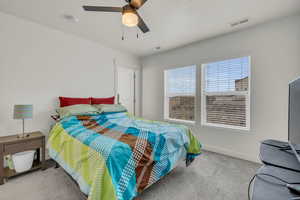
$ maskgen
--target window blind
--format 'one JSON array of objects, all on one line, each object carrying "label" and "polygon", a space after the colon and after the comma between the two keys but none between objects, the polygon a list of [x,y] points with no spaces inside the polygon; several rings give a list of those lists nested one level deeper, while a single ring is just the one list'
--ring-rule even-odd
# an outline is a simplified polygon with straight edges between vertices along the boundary
[{"label": "window blind", "polygon": [[205,68],[205,92],[218,92],[241,91],[247,91],[248,89],[249,64],[249,57],[239,58],[233,59],[217,62],[207,64]]},{"label": "window blind", "polygon": [[241,57],[222,61],[205,64],[202,71],[203,75],[202,80],[203,87],[201,104],[204,111],[202,115],[202,124],[207,124],[219,126],[224,126],[234,128],[245,128],[249,129],[249,83],[250,61],[250,57]]}]

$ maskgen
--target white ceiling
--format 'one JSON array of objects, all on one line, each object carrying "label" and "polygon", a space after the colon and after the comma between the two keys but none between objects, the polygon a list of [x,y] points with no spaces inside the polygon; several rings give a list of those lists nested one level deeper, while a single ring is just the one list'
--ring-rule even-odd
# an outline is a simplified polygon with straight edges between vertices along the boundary
[{"label": "white ceiling", "polygon": [[[222,34],[258,24],[273,19],[293,14],[300,11],[300,0],[148,0],[144,6],[139,10],[140,14],[149,27],[152,32],[142,35],[141,33],[139,39],[136,38],[136,28],[125,28],[125,41],[121,40],[122,31],[121,16],[119,13],[109,13],[87,12],[83,11],[81,5],[114,6],[123,6],[126,0],[0,0],[0,11],[29,19],[36,22],[56,28],[65,32],[74,34],[100,43],[107,46],[125,51],[139,56],[143,56],[156,53],[155,46],[161,46],[161,51],[163,51]],[[249,18],[249,23],[235,28],[230,28],[229,23],[245,18]],[[80,20],[77,23],[64,20],[62,14],[71,14]]]}]

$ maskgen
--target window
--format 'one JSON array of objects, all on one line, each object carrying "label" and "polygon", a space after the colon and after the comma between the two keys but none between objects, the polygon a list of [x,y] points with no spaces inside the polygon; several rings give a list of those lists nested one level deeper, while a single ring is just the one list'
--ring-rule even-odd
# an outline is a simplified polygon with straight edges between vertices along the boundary
[{"label": "window", "polygon": [[195,121],[195,104],[196,82],[196,66],[190,66],[168,70],[165,71],[165,96],[164,117],[165,119],[183,121]]},{"label": "window", "polygon": [[202,81],[201,79],[202,91],[201,105],[202,111],[201,116],[201,124],[214,126],[249,130],[250,124],[250,57],[239,58],[210,63],[202,65]]}]

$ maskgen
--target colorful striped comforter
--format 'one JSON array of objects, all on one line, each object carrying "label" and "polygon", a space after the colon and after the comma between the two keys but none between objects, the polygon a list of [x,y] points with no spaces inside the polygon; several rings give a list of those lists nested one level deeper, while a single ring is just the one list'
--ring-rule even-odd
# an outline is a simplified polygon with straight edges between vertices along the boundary
[{"label": "colorful striped comforter", "polygon": [[187,127],[180,125],[144,120],[130,116],[126,113],[113,113],[111,114],[85,115],[68,117],[63,119],[55,125],[51,131],[48,143],[49,155],[61,165],[73,178],[79,185],[82,192],[88,195],[89,200],[131,200],[141,192],[171,171],[179,161],[185,159],[188,165],[200,152],[200,144]]}]

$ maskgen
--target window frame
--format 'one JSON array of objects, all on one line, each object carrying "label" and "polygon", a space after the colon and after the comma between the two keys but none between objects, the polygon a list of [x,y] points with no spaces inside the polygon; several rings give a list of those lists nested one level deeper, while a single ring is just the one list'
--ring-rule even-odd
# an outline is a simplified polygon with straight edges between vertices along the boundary
[{"label": "window frame", "polygon": [[[197,121],[197,106],[198,108],[197,99],[197,93],[198,73],[198,65],[194,64],[190,64],[192,65],[187,65],[180,67],[169,68],[164,70],[164,103],[163,116],[164,120],[168,122],[172,122],[184,124],[189,125],[195,125]],[[194,95],[195,99],[194,106],[195,104],[194,113],[194,120],[190,120],[174,119],[169,117],[169,103],[168,99],[173,96],[175,96],[179,94],[182,96],[188,96],[188,95],[177,93],[175,93],[171,95],[169,95],[167,85],[167,74],[169,70],[180,69],[180,68],[191,67],[189,66],[194,66],[195,68],[195,93]]]},{"label": "window frame", "polygon": [[[205,76],[205,68],[210,62],[203,64],[201,64],[201,77],[200,75],[201,89],[201,109],[200,107],[201,113],[201,121],[200,119],[201,126],[215,127],[220,128],[232,129],[239,130],[250,131],[251,123],[251,71],[251,65],[252,67],[251,60],[251,56],[239,56],[239,57],[224,59],[217,61],[212,61],[214,62],[218,62],[232,59],[239,58],[247,57],[249,61],[249,67],[248,72],[249,70],[248,81],[248,91],[239,91],[219,92],[205,92],[206,81]],[[246,127],[237,126],[213,123],[208,123],[207,121],[206,100],[206,96],[210,96],[213,95],[242,95],[246,97]]]}]

